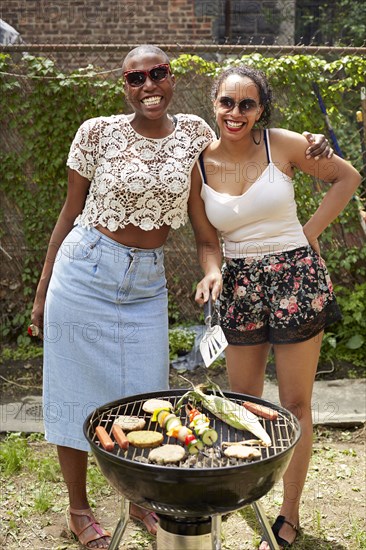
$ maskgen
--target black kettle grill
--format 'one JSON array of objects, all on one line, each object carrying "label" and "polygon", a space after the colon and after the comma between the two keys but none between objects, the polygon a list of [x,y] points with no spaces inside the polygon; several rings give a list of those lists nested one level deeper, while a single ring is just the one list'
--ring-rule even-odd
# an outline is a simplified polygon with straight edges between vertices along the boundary
[{"label": "black kettle grill", "polygon": [[[252,504],[267,540],[273,550],[278,548],[271,529],[259,501],[281,478],[288,465],[301,432],[298,420],[287,410],[262,399],[230,392],[224,392],[225,397],[240,404],[244,401],[249,401],[278,410],[278,418],[274,421],[259,419],[273,442],[271,447],[260,447],[261,457],[250,462],[236,459],[228,459],[221,451],[221,443],[254,439],[253,435],[249,432],[232,428],[199,405],[200,409],[210,418],[210,424],[218,433],[218,439],[213,448],[205,448],[204,452],[188,458],[173,466],[163,466],[150,463],[147,459],[150,449],[141,449],[130,446],[127,452],[121,450],[116,443],[112,452],[104,451],[96,437],[95,428],[101,424],[110,435],[114,420],[121,415],[133,415],[146,419],[146,429],[162,431],[158,423],[151,421],[151,417],[141,409],[145,401],[152,398],[168,400],[174,407],[187,390],[167,390],[153,393],[135,395],[101,406],[90,414],[84,424],[84,432],[100,469],[111,485],[125,498],[156,513],[159,518],[157,538],[157,550],[217,550],[221,548],[220,535],[221,515]],[[128,520],[128,503],[123,499],[121,516],[110,545],[110,550],[117,550]],[[180,414],[182,424],[190,424],[182,407]],[[164,443],[180,443],[164,434]]]}]

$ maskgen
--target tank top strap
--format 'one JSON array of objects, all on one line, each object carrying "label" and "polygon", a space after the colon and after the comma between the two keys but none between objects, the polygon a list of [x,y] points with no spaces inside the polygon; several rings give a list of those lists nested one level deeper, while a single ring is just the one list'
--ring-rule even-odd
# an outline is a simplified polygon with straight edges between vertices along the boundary
[{"label": "tank top strap", "polygon": [[269,130],[268,129],[264,129],[264,141],[266,149],[266,152],[268,164],[272,163],[271,153],[270,148],[269,134]]},{"label": "tank top strap", "polygon": [[203,178],[203,182],[207,185],[207,182],[205,170],[203,158],[203,152],[201,152],[199,156],[199,162],[201,170],[202,178]]}]

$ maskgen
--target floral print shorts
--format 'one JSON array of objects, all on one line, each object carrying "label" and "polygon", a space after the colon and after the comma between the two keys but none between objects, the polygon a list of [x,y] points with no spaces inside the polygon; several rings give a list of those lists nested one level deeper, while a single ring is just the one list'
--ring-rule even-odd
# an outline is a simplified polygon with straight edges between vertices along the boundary
[{"label": "floral print shorts", "polygon": [[304,341],[316,335],[327,326],[341,319],[341,314],[334,295],[332,283],[323,259],[309,246],[278,254],[265,256],[259,259],[250,257],[233,259],[227,259],[223,269],[223,290],[220,300],[221,325],[229,343],[235,345],[252,345],[267,342],[278,344],[294,343]]}]

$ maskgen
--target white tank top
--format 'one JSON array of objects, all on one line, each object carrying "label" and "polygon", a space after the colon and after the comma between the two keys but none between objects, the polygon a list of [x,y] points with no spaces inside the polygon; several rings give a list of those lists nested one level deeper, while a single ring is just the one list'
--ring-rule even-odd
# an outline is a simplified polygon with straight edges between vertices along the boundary
[{"label": "white tank top", "polygon": [[208,219],[218,229],[222,236],[224,244],[224,256],[228,258],[259,257],[270,254],[276,254],[309,245],[298,218],[292,179],[279,170],[272,161],[269,143],[269,131],[264,129],[264,139],[267,153],[268,165],[264,171],[247,190],[239,197],[216,191],[207,185],[202,156],[200,156],[200,166],[203,183],[201,193]]}]

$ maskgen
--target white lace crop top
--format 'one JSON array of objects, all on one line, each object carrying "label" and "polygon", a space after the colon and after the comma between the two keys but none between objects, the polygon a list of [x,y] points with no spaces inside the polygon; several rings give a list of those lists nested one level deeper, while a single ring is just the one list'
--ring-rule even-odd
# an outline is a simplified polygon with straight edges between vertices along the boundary
[{"label": "white lace crop top", "polygon": [[160,227],[166,224],[176,229],[187,222],[187,204],[190,188],[190,173],[201,151],[215,138],[215,134],[204,120],[194,115],[186,114],[177,114],[174,132],[168,136],[160,139],[147,138],[137,133],[131,125],[126,115],[93,118],[84,122],[78,130],[72,143],[67,162],[67,166],[91,181],[83,212],[75,219],[75,224],[88,228],[100,225],[113,232],[130,224],[137,226],[146,231]]},{"label": "white lace crop top", "polygon": [[221,233],[224,243],[224,255],[228,258],[259,257],[266,255],[278,253],[309,245],[298,218],[292,179],[283,173],[272,161],[269,142],[268,130],[264,130],[268,164],[266,168],[255,182],[241,196],[234,196],[216,191],[206,184],[205,179],[204,167],[201,154],[200,162],[203,181],[201,196],[205,204],[205,208],[208,219]]}]

